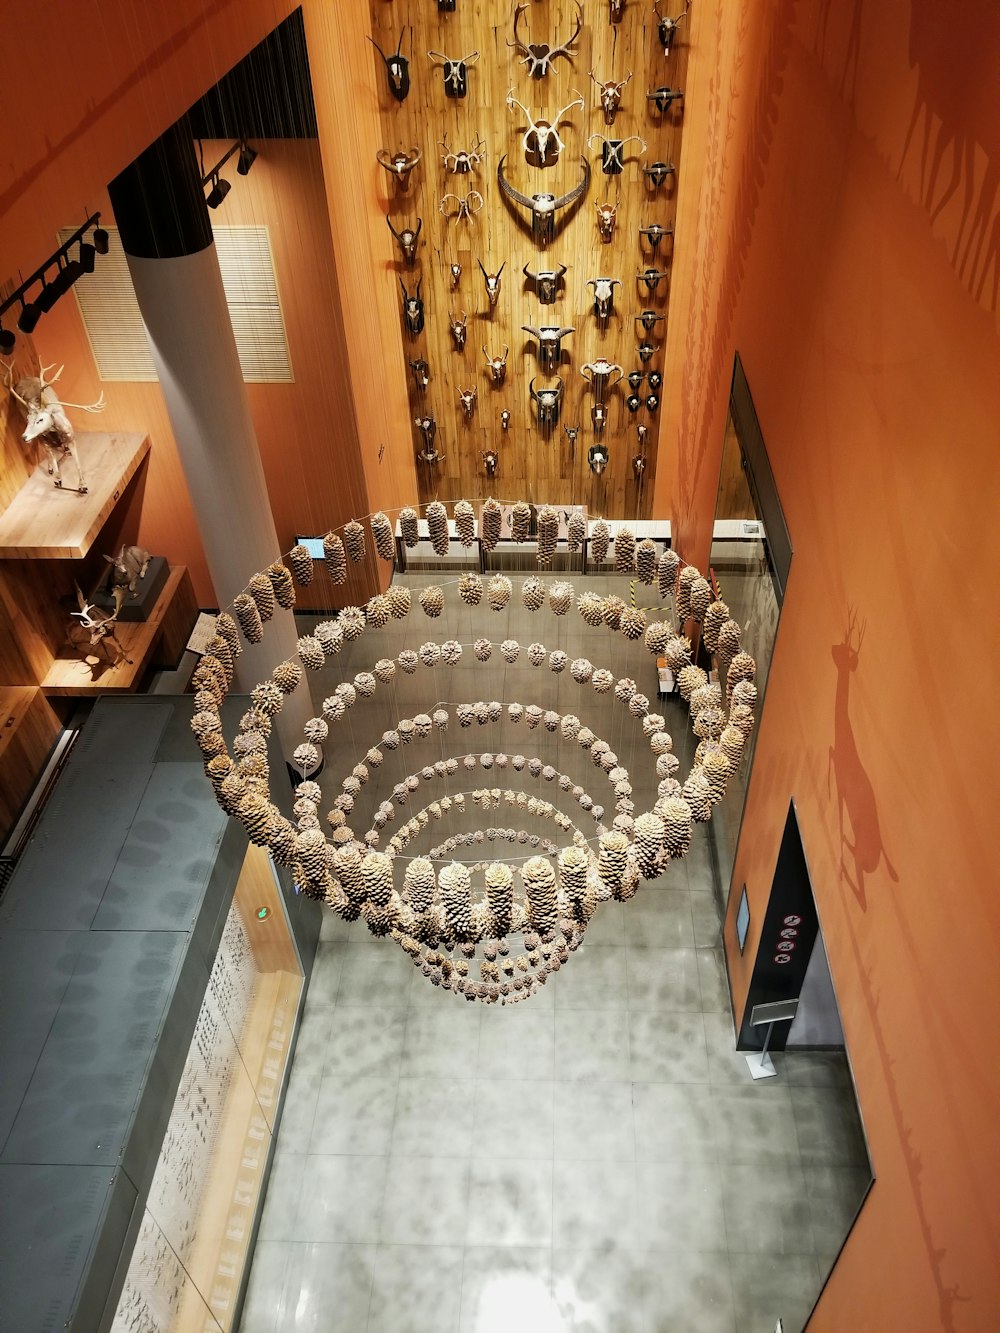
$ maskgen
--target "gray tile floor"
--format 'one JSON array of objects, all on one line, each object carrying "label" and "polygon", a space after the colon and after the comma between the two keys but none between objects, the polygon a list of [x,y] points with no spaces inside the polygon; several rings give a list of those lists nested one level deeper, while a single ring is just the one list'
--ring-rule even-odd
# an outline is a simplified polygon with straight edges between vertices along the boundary
[{"label": "gray tile floor", "polygon": [[[802,1054],[778,1059],[780,1078],[755,1086],[734,1046],[716,900],[703,836],[687,859],[628,904],[603,903],[582,948],[534,999],[512,1008],[474,1006],[430,986],[391,941],[374,942],[361,925],[326,920],[296,1050],[241,1332],[498,1333],[770,1333],[779,1314],[790,1332],[802,1327],[868,1183],[868,1168],[845,1062],[836,1056]],[[529,670],[463,665],[434,682],[442,700],[523,699],[574,712],[612,743],[632,770],[639,810],[648,753],[621,712],[565,678]],[[621,642],[586,642],[578,617],[563,624],[515,608],[490,636],[545,640],[654,688],[649,656]],[[365,664],[428,638],[473,638],[458,615],[427,623],[415,608],[403,631],[395,628],[313,688],[318,699]],[[359,753],[396,717],[428,708],[426,677],[420,690],[406,680],[382,703]],[[456,746],[545,752],[550,736],[522,732],[487,741],[464,731]],[[421,760],[415,746],[363,790],[371,804]],[[601,776],[587,763],[584,773],[595,794]],[[681,718],[670,719],[680,752]]]}]

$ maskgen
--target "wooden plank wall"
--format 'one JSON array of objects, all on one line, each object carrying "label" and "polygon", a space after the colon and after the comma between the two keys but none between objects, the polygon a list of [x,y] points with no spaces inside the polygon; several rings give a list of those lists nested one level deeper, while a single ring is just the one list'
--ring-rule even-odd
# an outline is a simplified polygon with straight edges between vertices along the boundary
[{"label": "wooden plank wall", "polygon": [[[371,0],[372,25],[384,52],[393,53],[403,30],[402,54],[410,60],[411,93],[402,104],[392,99],[380,55],[370,51],[378,71],[384,148],[390,153],[417,145],[423,156],[404,194],[384,177],[381,204],[398,230],[423,220],[416,267],[393,264],[412,290],[421,277],[426,327],[416,339],[404,333],[404,358],[422,357],[430,364],[430,386],[419,394],[407,363],[397,369],[408,381],[412,416],[434,415],[443,463],[418,465],[422,501],[494,494],[539,502],[586,503],[594,513],[633,518],[649,516],[663,388],[659,414],[626,411],[626,381],[612,393],[603,441],[610,446],[610,464],[600,479],[587,467],[588,448],[595,442],[590,415],[592,397],[578,367],[603,356],[627,372],[642,368],[636,348],[643,335],[632,315],[646,307],[668,313],[667,283],[651,298],[635,277],[646,266],[669,267],[671,240],[666,239],[653,257],[638,227],[673,224],[676,175],[655,193],[640,170],[642,163],[667,160],[681,169],[682,103],[661,117],[645,94],[663,85],[683,88],[686,64],[685,23],[668,56],[659,43],[651,3],[627,0],[620,22],[610,23],[608,4],[587,0],[575,58],[557,58],[547,78],[532,79],[512,46],[514,5],[458,0],[454,13],[441,13],[430,0]],[[506,152],[505,175],[523,193],[565,193],[579,178],[581,153],[591,161],[592,179],[587,195],[544,252],[537,249],[520,215],[501,197],[496,164]],[[520,330],[524,323],[576,326],[563,342],[561,373],[566,388],[558,427],[545,436],[537,425],[527,386],[555,383],[537,364],[534,339]],[[558,160],[545,168],[529,164],[522,147],[525,115],[505,104],[509,89],[539,119],[548,119],[580,93],[586,103],[558,126],[566,146]],[[535,0],[522,13],[520,35],[528,41],[559,45],[573,32],[576,10],[574,0]],[[429,49],[457,58],[479,49],[464,100],[445,97],[442,69],[426,57]],[[585,146],[592,133],[623,139],[638,133],[649,147],[641,160],[634,142],[627,147],[624,174],[606,177],[600,169],[600,144]],[[542,307],[521,271],[526,264],[534,270],[569,266],[557,304]],[[614,315],[604,333],[597,328],[588,278],[619,277]],[[478,134],[486,144],[485,160],[467,175],[447,173],[439,143],[445,137],[456,151],[471,148]],[[478,189],[485,203],[473,221],[447,221],[439,209],[445,191],[462,194]],[[606,127],[591,69],[602,81],[631,74],[613,127]],[[594,203],[618,200],[617,228],[610,244],[600,241]],[[491,316],[477,260],[491,273],[505,262],[498,306]],[[482,349],[498,355],[509,346],[506,385],[492,388]],[[648,464],[640,486],[633,471],[639,421],[649,425]],[[465,351],[454,350],[448,312],[469,312]],[[459,387],[478,388],[475,414],[467,423],[458,400]],[[481,454],[492,447],[501,455],[496,481],[487,482]],[[651,337],[658,350],[644,369],[663,369],[664,320]],[[448,266],[456,260],[464,267],[458,288],[453,292]],[[562,431],[565,424],[582,427],[575,447]],[[662,13],[679,14],[682,0],[664,0]],[[501,431],[500,412],[511,411],[510,431]],[[414,426],[414,451],[422,447]]]}]

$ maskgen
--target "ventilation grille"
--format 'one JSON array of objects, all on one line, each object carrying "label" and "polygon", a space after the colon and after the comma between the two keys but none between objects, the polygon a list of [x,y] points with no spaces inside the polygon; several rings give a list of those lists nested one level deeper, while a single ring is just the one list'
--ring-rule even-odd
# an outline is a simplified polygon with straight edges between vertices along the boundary
[{"label": "ventilation grille", "polygon": [[[293,378],[267,228],[263,226],[217,226],[212,230],[244,380],[248,382],[291,382]],[[94,273],[81,277],[74,289],[102,381],[156,382],[157,376],[117,228],[109,227],[109,253],[98,257]],[[62,243],[74,232],[66,228],[59,234]]]}]

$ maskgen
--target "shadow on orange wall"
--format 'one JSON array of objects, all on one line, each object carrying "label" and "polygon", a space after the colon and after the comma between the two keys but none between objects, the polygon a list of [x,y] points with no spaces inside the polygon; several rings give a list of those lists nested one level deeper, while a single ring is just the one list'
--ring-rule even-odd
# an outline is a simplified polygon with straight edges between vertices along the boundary
[{"label": "shadow on orange wall", "polygon": [[[865,875],[875,872],[883,858],[891,880],[898,883],[898,876],[885,851],[880,828],[874,788],[860,757],[849,711],[850,676],[857,670],[866,624],[859,626],[857,648],[851,643],[857,624],[856,613],[849,610],[847,626],[843,640],[831,646],[831,655],[837,670],[837,681],[834,715],[834,744],[829,748],[827,784],[829,794],[831,776],[835,779],[841,849],[840,872],[857,899],[862,911],[867,911]],[[853,845],[845,833],[844,822],[845,805],[854,839]],[[854,876],[852,880],[844,855],[845,850],[853,861]]]}]

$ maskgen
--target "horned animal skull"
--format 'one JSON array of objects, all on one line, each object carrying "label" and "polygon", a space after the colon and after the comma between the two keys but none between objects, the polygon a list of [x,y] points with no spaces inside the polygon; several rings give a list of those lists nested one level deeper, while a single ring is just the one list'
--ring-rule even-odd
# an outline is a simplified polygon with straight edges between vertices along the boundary
[{"label": "horned animal skull", "polygon": [[611,80],[603,81],[599,80],[592,69],[591,77],[598,88],[605,124],[609,126],[613,124],[621,103],[622,95],[625,87],[632,77],[631,69],[622,81]]},{"label": "horned animal skull", "polygon": [[405,326],[411,337],[416,337],[423,331],[425,319],[425,311],[424,302],[420,295],[421,291],[422,279],[418,279],[414,295],[410,295],[402,278],[399,278],[400,284],[403,294],[403,314]]},{"label": "horned animal skull", "polygon": [[496,273],[488,273],[481,261],[477,261],[484,279],[490,311],[494,310],[497,304],[501,289],[501,276],[505,265],[505,261],[500,266]]},{"label": "horned animal skull", "polygon": [[600,237],[604,243],[611,243],[617,219],[617,204],[602,203],[598,202],[595,206],[597,213],[597,220]]},{"label": "horned animal skull", "polygon": [[555,303],[559,285],[567,269],[566,265],[560,264],[557,270],[544,270],[537,272],[533,272],[525,265],[523,271],[524,275],[532,282],[535,288],[535,292],[540,304],[546,305]]},{"label": "horned animal skull", "polygon": [[405,30],[405,26],[401,31],[396,53],[387,56],[378,43],[372,38],[368,39],[378,52],[385,64],[389,91],[392,97],[400,103],[404,101],[410,89],[410,78],[407,58],[401,57],[401,47]]},{"label": "horned animal skull", "polygon": [[614,288],[621,285],[620,280],[606,277],[588,280],[587,285],[594,288],[594,313],[601,328],[606,325],[613,311]]},{"label": "horned animal skull", "polygon": [[545,388],[535,391],[535,377],[529,383],[529,394],[532,401],[535,405],[537,422],[542,431],[547,431],[558,422],[559,412],[564,386],[564,382],[560,376],[554,388]]},{"label": "horned animal skull", "polygon": [[482,350],[486,361],[487,368],[490,374],[493,387],[501,387],[505,381],[507,361],[509,348],[505,345],[502,356],[495,357],[491,356],[484,345]]},{"label": "horned animal skull", "polygon": [[449,328],[456,350],[464,350],[467,337],[467,312],[463,310],[460,316],[454,316],[449,313]]},{"label": "horned animal skull", "polygon": [[407,267],[413,267],[415,261],[418,238],[422,229],[422,219],[418,218],[416,228],[405,227],[400,232],[394,228],[390,216],[386,213],[386,221],[390,231],[400,248],[403,260]]}]

